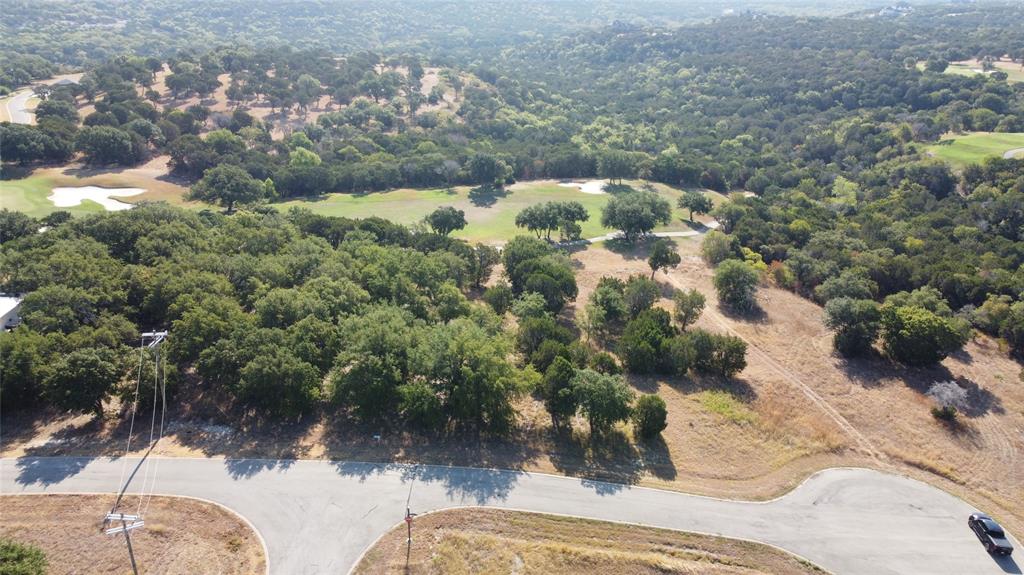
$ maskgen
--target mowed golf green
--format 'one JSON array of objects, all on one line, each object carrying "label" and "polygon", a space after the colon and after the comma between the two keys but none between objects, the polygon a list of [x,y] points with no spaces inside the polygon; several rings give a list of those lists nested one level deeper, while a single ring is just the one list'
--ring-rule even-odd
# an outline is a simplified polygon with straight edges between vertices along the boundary
[{"label": "mowed golf green", "polygon": [[[973,163],[978,163],[988,157],[1001,157],[1009,151],[1024,147],[1024,133],[1001,133],[978,132],[944,138],[940,143],[928,146],[927,149],[931,155],[959,167]],[[1024,153],[1016,153],[1014,157],[1024,157]]]}]

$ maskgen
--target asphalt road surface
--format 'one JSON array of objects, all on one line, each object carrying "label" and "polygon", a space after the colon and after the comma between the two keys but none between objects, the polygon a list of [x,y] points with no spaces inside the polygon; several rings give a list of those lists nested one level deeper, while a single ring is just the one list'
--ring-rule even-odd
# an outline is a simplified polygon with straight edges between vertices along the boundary
[{"label": "asphalt road surface", "polygon": [[[967,526],[967,516],[975,510],[965,502],[933,487],[910,479],[863,469],[830,469],[814,475],[794,491],[778,499],[761,503],[720,500],[665,491],[515,471],[304,460],[233,460],[168,458],[150,461],[158,469],[154,491],[161,494],[195,496],[221,503],[246,517],[262,535],[268,549],[271,574],[347,573],[376,538],[403,520],[407,499],[414,513],[459,506],[478,505],[563,514],[729,536],[767,542],[800,555],[837,574],[979,574],[1022,573],[1014,559],[989,557]],[[61,458],[0,459],[0,492],[116,492],[124,461],[105,458]],[[107,510],[96,509],[98,521]]]},{"label": "asphalt road surface", "polygon": [[7,109],[7,113],[11,123],[24,124],[32,124],[34,121],[34,113],[27,109],[28,101],[36,94],[30,89],[26,89],[15,93],[4,104]]}]

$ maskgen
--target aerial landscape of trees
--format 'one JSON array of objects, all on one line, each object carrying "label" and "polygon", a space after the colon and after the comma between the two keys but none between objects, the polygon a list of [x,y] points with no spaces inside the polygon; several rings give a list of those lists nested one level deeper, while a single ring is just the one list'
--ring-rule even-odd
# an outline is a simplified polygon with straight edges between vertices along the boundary
[{"label": "aerial landscape of trees", "polygon": [[[580,416],[596,438],[627,421],[644,440],[665,430],[667,407],[649,394],[634,394],[631,377],[733,379],[747,366],[745,340],[697,325],[709,303],[699,290],[679,290],[658,281],[683,262],[677,244],[649,236],[682,218],[712,273],[716,309],[750,322],[770,304],[762,289],[774,284],[820,304],[837,353],[848,358],[882,355],[904,366],[929,368],[962,349],[975,329],[1003,339],[1013,353],[1024,352],[1024,161],[997,157],[958,168],[927,154],[949,132],[1024,132],[1024,92],[1004,74],[949,75],[944,64],[972,58],[1022,58],[1021,6],[971,5],[952,17],[944,7],[922,6],[894,19],[859,11],[830,19],[744,12],[670,26],[659,2],[635,9],[635,19],[573,35],[555,25],[565,6],[491,23],[493,8],[452,16],[477,28],[447,39],[435,14],[391,14],[386,35],[338,18],[273,20],[274,3],[227,3],[216,17],[243,23],[220,32],[181,24],[201,20],[191,6],[167,25],[181,30],[144,44],[137,29],[114,30],[101,9],[65,8],[120,38],[93,42],[46,27],[34,36],[26,29],[46,16],[27,5],[13,23],[19,43],[3,47],[2,92],[33,86],[40,98],[34,124],[0,123],[5,179],[75,161],[77,169],[121,171],[158,159],[160,176],[188,187],[189,207],[144,203],[127,212],[76,217],[62,211],[40,219],[0,210],[0,289],[24,294],[22,326],[1,336],[4,410],[43,404],[98,415],[130,376],[131,348],[140,330],[168,328],[168,376],[182,387],[197,379],[244,416],[293,421],[323,413],[367,424],[440,432],[507,435],[515,428],[517,400],[530,395],[542,402],[557,427]],[[487,245],[457,239],[475,217],[501,198],[516,197],[518,180],[603,178],[601,203],[552,199],[523,206],[505,223],[523,231]],[[414,225],[326,216],[278,202],[399,189],[452,195]],[[593,291],[581,290],[571,249],[592,217],[621,236],[615,249],[641,250],[651,272],[600,276]],[[78,82],[37,84],[61,72],[82,72]],[[132,5],[122,19],[153,31]],[[154,19],[175,3],[148,0]],[[504,35],[510,20],[537,34]],[[269,41],[301,30],[310,41]],[[455,205],[462,192],[474,207]]]}]

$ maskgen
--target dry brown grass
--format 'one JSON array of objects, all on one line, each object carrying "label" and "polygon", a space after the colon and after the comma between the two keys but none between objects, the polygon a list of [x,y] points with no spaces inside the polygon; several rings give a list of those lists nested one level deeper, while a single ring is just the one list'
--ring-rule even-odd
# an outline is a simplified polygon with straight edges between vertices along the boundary
[{"label": "dry brown grass", "polygon": [[585,573],[612,573],[630,575],[673,573],[714,575],[771,573],[779,575],[817,573],[821,571],[793,556],[769,546],[729,539],[629,525],[540,514],[476,508],[432,512],[415,520],[413,544],[407,547],[405,525],[397,526],[369,549],[353,572],[361,575],[401,573],[454,575],[473,573],[505,573],[554,575]]},{"label": "dry brown grass", "polygon": [[[237,516],[216,505],[190,499],[169,497],[153,497],[145,515],[146,526],[132,531],[133,549],[141,572],[160,575],[207,573],[226,575],[251,575],[264,573],[266,560],[261,542],[251,528]],[[45,551],[51,574],[120,574],[130,571],[124,536],[107,536],[102,531],[101,518],[113,502],[114,495],[5,495],[0,498],[0,536],[36,546]],[[125,498],[122,510],[131,514],[137,507],[137,499]]]}]

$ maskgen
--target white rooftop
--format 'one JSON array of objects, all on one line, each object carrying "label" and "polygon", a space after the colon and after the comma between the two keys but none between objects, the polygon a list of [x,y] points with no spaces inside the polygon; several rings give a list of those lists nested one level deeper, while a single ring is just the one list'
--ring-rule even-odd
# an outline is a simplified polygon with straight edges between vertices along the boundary
[{"label": "white rooftop", "polygon": [[14,296],[4,295],[0,295],[0,316],[5,315],[16,308],[20,303],[22,298]]}]

